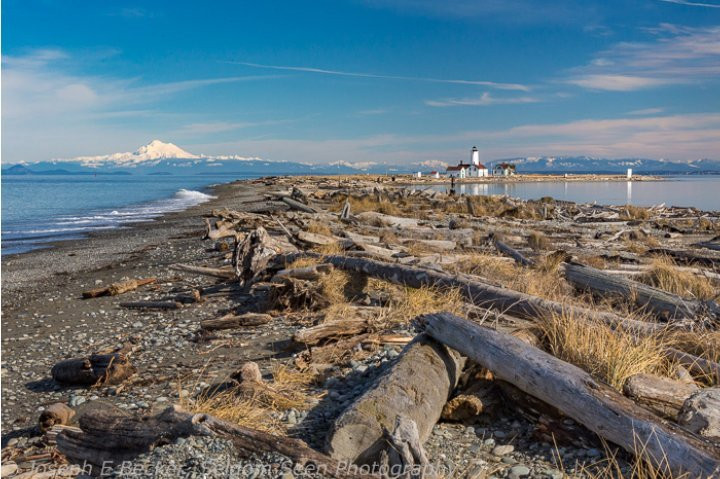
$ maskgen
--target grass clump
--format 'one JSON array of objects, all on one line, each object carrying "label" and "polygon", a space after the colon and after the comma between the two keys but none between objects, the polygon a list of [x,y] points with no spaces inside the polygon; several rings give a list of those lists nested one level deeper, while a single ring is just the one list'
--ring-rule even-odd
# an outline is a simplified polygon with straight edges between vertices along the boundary
[{"label": "grass clump", "polygon": [[679,270],[675,262],[670,257],[659,257],[654,259],[648,272],[640,276],[639,280],[647,284],[678,295],[684,297],[690,297],[705,300],[710,300],[715,298],[720,294],[718,290],[708,278],[700,276],[688,271]]},{"label": "grass clump", "polygon": [[370,292],[380,293],[388,297],[387,303],[382,309],[381,313],[375,322],[374,329],[387,329],[397,325],[407,324],[411,320],[420,315],[444,311],[456,314],[462,313],[464,306],[463,296],[460,290],[455,288],[448,289],[425,286],[418,288],[413,288],[396,285],[382,280],[370,279],[366,289]]},{"label": "grass clump", "polygon": [[627,204],[621,216],[621,220],[646,220],[651,217],[651,213],[649,209],[635,206]]},{"label": "grass clump", "polygon": [[545,250],[549,248],[550,242],[545,234],[539,231],[532,231],[529,235],[527,241],[529,247],[536,251],[541,250]]},{"label": "grass clump", "polygon": [[[352,214],[371,211],[372,212],[377,212],[389,215],[396,215],[402,213],[401,210],[395,203],[379,198],[368,196],[357,198],[350,196],[349,201]],[[333,210],[341,211],[347,197],[340,197]]]},{"label": "grass clump", "polygon": [[332,236],[332,232],[330,228],[326,225],[317,221],[311,221],[308,225],[306,229],[308,232],[328,236]]},{"label": "grass clump", "polygon": [[583,318],[579,318],[569,313],[547,315],[542,318],[541,325],[547,346],[552,354],[561,359],[576,365],[617,390],[621,390],[625,382],[630,376],[641,373],[648,373],[663,376],[669,376],[670,367],[664,355],[664,340],[654,337],[637,338],[621,329],[612,330],[606,325]]}]

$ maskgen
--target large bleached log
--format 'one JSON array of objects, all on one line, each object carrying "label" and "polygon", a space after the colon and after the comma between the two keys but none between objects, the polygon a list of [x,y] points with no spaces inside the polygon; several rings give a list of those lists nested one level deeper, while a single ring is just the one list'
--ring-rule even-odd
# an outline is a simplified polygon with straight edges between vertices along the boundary
[{"label": "large bleached log", "polygon": [[[191,414],[174,405],[155,416],[134,416],[120,410],[99,408],[79,418],[80,431],[67,429],[57,436],[57,449],[74,462],[81,463],[85,462],[101,467],[119,467],[123,461],[128,461],[158,446],[170,443],[181,437],[198,436],[216,436],[229,438],[242,457],[267,453],[279,453],[287,457],[295,464],[302,467],[311,467],[325,475],[337,478],[364,477],[374,477],[348,468],[324,454],[310,448],[302,440],[274,435],[250,428],[235,425],[206,414]],[[234,472],[230,464],[227,471],[230,476],[241,477],[242,468]]]},{"label": "large bleached log", "polygon": [[137,289],[139,287],[156,282],[156,278],[152,277],[153,278],[135,279],[113,283],[109,286],[86,291],[82,293],[83,298],[93,298],[107,295],[112,296],[117,295]]},{"label": "large bleached log", "polygon": [[636,374],[627,379],[623,389],[626,395],[661,416],[674,420],[687,398],[691,396],[698,388],[695,384],[682,382],[670,379],[647,374]]},{"label": "large bleached log", "polygon": [[135,374],[136,370],[125,355],[117,353],[109,354],[93,354],[86,358],[80,358],[64,360],[57,363],[52,367],[51,374],[55,381],[62,384],[75,385],[117,384]]},{"label": "large bleached log", "polygon": [[317,210],[311,207],[290,198],[284,195],[281,200],[293,209],[309,213],[317,213]]},{"label": "large bleached log", "polygon": [[426,334],[467,356],[488,369],[498,378],[512,384],[527,393],[555,407],[597,434],[634,454],[639,454],[661,470],[669,469],[678,476],[689,472],[691,477],[709,477],[720,472],[720,448],[689,433],[674,424],[666,423],[608,386],[597,381],[584,371],[507,334],[486,328],[448,313],[441,313],[422,316]]},{"label": "large bleached log", "polygon": [[320,255],[308,253],[302,253],[291,255],[279,255],[279,264],[285,264],[303,256],[319,257],[323,262],[333,264],[336,268],[365,274],[395,283],[417,288],[429,286],[456,288],[472,303],[478,306],[498,309],[509,314],[535,320],[539,314],[555,313],[559,314],[568,313],[578,317],[600,321],[613,326],[621,326],[626,329],[643,334],[651,334],[665,329],[666,325],[625,318],[613,313],[592,310],[587,308],[559,303],[505,288],[495,286],[460,275],[453,275],[428,269],[390,263],[364,258],[359,258],[336,255]]},{"label": "large bleached log", "polygon": [[422,335],[406,346],[394,365],[385,372],[369,390],[353,402],[335,422],[328,437],[327,450],[333,458],[365,465],[378,460],[381,453],[386,447],[383,438],[385,431],[393,431],[399,416],[403,416],[415,422],[420,442],[427,439],[440,416],[449,395],[456,385],[463,366],[463,359],[455,352]]},{"label": "large bleached log", "polygon": [[564,270],[565,278],[577,288],[604,295],[621,295],[627,298],[634,298],[636,304],[663,318],[696,319],[708,314],[715,317],[720,310],[711,300],[706,302],[683,298],[654,287],[622,277],[604,274],[601,270],[586,266],[574,264],[566,264]]},{"label": "large bleached log", "polygon": [[418,227],[418,219],[394,216],[376,212],[369,211],[361,213],[355,215],[360,221],[374,224],[376,226],[407,227]]},{"label": "large bleached log", "polygon": [[232,279],[235,277],[235,273],[230,269],[199,266],[184,264],[174,264],[169,267],[173,270],[181,271],[225,279]]}]

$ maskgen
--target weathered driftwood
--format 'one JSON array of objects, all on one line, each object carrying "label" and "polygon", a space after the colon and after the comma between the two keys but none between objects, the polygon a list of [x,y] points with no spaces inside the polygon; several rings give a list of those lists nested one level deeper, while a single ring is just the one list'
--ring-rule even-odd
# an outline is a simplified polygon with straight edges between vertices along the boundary
[{"label": "weathered driftwood", "polygon": [[335,422],[328,437],[327,449],[331,456],[337,459],[363,464],[378,461],[381,453],[385,448],[383,439],[384,431],[393,431],[398,417],[402,415],[415,422],[420,442],[427,439],[434,425],[440,417],[444,404],[457,383],[463,364],[463,359],[455,352],[422,335],[405,347],[395,364],[366,392],[352,403]]},{"label": "weathered driftwood", "polygon": [[314,281],[318,279],[322,276],[329,273],[333,270],[333,266],[330,264],[317,264],[304,267],[279,270],[273,277],[271,281],[277,281],[283,278],[290,278]]},{"label": "weathered driftwood", "polygon": [[383,214],[376,212],[369,211],[367,212],[363,212],[355,215],[360,221],[372,223],[376,226],[407,227],[418,227],[418,220],[413,218],[401,217]]},{"label": "weathered driftwood", "polygon": [[201,329],[208,331],[232,329],[249,326],[257,326],[268,323],[272,320],[272,316],[268,314],[258,313],[248,313],[250,312],[239,315],[231,313],[216,319],[212,319],[204,320],[200,322]]},{"label": "weathered driftwood", "polygon": [[600,436],[649,461],[662,470],[669,469],[675,474],[691,473],[692,477],[709,477],[720,472],[720,448],[691,434],[671,423],[664,423],[655,416],[608,386],[597,381],[584,371],[509,335],[483,327],[448,313],[424,315],[421,319],[427,334],[491,370],[495,376],[552,405]]},{"label": "weathered driftwood", "polygon": [[[80,463],[86,461],[97,466],[116,466],[158,446],[170,443],[181,437],[210,435],[230,438],[241,456],[248,457],[254,454],[279,453],[289,458],[294,464],[304,467],[312,467],[326,475],[339,478],[352,477],[374,477],[348,468],[324,454],[311,449],[302,440],[274,435],[257,430],[228,423],[206,414],[191,414],[174,405],[155,416],[132,416],[120,410],[97,410],[93,413],[80,416],[79,423],[81,431],[66,430],[57,436],[57,449],[70,459]],[[228,470],[229,475],[235,475],[232,470]]]},{"label": "weathered driftwood", "polygon": [[324,262],[333,264],[336,268],[365,274],[395,283],[417,288],[428,286],[456,288],[472,303],[478,306],[497,309],[509,314],[525,318],[536,319],[539,314],[572,314],[580,318],[600,321],[613,326],[619,326],[638,333],[648,334],[664,330],[665,326],[661,324],[635,320],[625,318],[613,313],[597,311],[577,306],[563,304],[512,290],[487,284],[461,275],[453,275],[428,269],[390,263],[369,259],[335,255],[320,255],[309,253],[301,253],[294,255],[281,255],[278,259],[281,265],[303,256],[319,257]]},{"label": "weathered driftwood", "polygon": [[83,292],[82,294],[83,298],[93,298],[108,295],[112,296],[117,295],[137,289],[138,287],[156,282],[156,278],[136,279],[113,283],[106,287],[98,288]]},{"label": "weathered driftwood", "polygon": [[317,213],[317,210],[311,207],[286,196],[282,196],[282,201],[290,207],[290,208],[309,213]]},{"label": "weathered driftwood", "polygon": [[223,279],[233,279],[235,276],[234,272],[228,268],[219,268],[199,266],[178,263],[180,264],[172,264],[169,269],[180,271],[215,277]]},{"label": "weathered driftwood", "polygon": [[342,319],[324,322],[312,327],[300,329],[293,336],[293,341],[308,345],[315,345],[325,340],[334,339],[345,336],[351,336],[365,332],[368,327],[368,321],[364,318],[351,317]]},{"label": "weathered driftwood", "polygon": [[404,479],[431,477],[435,476],[434,471],[423,448],[416,422],[402,414],[397,416],[394,430],[390,433],[386,430],[386,436],[389,443],[393,446],[388,455],[388,466],[404,472],[397,477]]},{"label": "weathered driftwood", "polygon": [[666,248],[653,248],[647,251],[647,254],[651,255],[666,256],[672,257],[676,262],[684,264],[697,265],[712,267],[720,265],[720,258],[701,254],[693,251],[686,251],[674,250]]},{"label": "weathered driftwood", "polygon": [[237,243],[233,256],[233,264],[236,277],[239,279],[241,284],[254,280],[255,276],[265,270],[268,262],[279,253],[298,250],[292,244],[281,241],[276,238],[270,236],[262,226],[260,226],[245,237],[245,241]]},{"label": "weathered driftwood", "polygon": [[339,216],[342,221],[349,221],[351,216],[351,206],[349,200],[349,196],[345,201],[343,205],[343,207]]},{"label": "weathered driftwood", "polygon": [[720,387],[704,388],[696,392],[689,398],[684,403],[678,417],[678,422],[687,429],[700,435],[711,439],[720,442]]},{"label": "weathered driftwood", "polygon": [[64,360],[57,363],[52,367],[51,374],[55,381],[62,384],[75,385],[118,384],[137,372],[126,355],[118,353],[110,354],[93,354],[86,358],[80,358]]},{"label": "weathered driftwood", "polygon": [[44,409],[40,415],[38,422],[39,428],[41,432],[45,432],[54,426],[59,425],[69,425],[75,415],[75,411],[64,403],[54,403]]},{"label": "weathered driftwood", "polygon": [[589,290],[595,293],[605,295],[621,295],[627,298],[633,298],[638,306],[645,308],[657,315],[669,319],[697,319],[705,314],[715,316],[720,309],[710,301],[706,302],[690,299],[686,299],[651,286],[625,278],[606,274],[600,270],[587,266],[575,264],[566,264],[564,268],[565,278],[578,289]]},{"label": "weathered driftwood", "polygon": [[323,246],[330,245],[336,243],[342,243],[349,244],[353,243],[349,240],[333,237],[321,234],[313,233],[301,230],[297,234],[297,239],[307,244],[314,245]]},{"label": "weathered driftwood", "polygon": [[694,374],[698,376],[703,376],[716,383],[720,383],[720,363],[698,357],[680,350],[669,347],[664,350],[666,357],[675,361],[686,367]]},{"label": "weathered driftwood", "polygon": [[121,302],[119,306],[131,309],[155,309],[166,310],[179,309],[182,307],[182,303],[177,301],[145,301],[125,302]]},{"label": "weathered driftwood", "polygon": [[699,389],[695,384],[681,382],[648,374],[641,373],[631,376],[626,382],[624,386],[624,391],[627,396],[661,416],[674,420],[686,399]]},{"label": "weathered driftwood", "polygon": [[514,259],[519,265],[529,267],[535,263],[533,261],[527,258],[518,251],[508,245],[501,240],[495,235],[492,235],[491,239],[495,247],[502,253]]},{"label": "weathered driftwood", "polygon": [[416,245],[433,251],[452,251],[457,247],[457,243],[455,241],[447,240],[436,240],[414,239],[403,239],[401,243],[406,244]]},{"label": "weathered driftwood", "polygon": [[213,228],[213,226],[208,218],[205,218],[206,228],[204,239],[218,240],[227,237],[231,237],[236,240],[241,239],[244,235],[244,233],[236,231],[237,223],[224,221],[218,221]]}]

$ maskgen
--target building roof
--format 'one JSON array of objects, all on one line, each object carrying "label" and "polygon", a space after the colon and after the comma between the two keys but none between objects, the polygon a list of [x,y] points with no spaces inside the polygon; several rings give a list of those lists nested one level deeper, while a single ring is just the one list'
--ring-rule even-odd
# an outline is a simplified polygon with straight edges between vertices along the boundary
[{"label": "building roof", "polygon": [[448,166],[446,170],[447,171],[459,171],[467,166],[468,165],[459,165],[457,166]]}]

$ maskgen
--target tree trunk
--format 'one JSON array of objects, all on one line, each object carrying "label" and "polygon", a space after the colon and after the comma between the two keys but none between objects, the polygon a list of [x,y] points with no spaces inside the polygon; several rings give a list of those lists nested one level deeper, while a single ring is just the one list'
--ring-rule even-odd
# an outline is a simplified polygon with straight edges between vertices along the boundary
[{"label": "tree trunk", "polygon": [[335,268],[330,264],[325,263],[298,268],[284,269],[279,271],[273,276],[272,281],[278,281],[284,278],[289,278],[313,281],[317,280],[322,276],[331,272]]},{"label": "tree trunk", "polygon": [[695,384],[691,384],[651,375],[649,374],[637,374],[629,377],[624,386],[624,391],[626,395],[634,400],[638,403],[645,406],[657,414],[668,419],[675,420],[679,411],[686,399],[699,389]]},{"label": "tree trunk", "polygon": [[456,385],[464,363],[459,354],[422,335],[407,345],[393,366],[366,392],[354,401],[335,422],[329,435],[327,450],[333,458],[361,464],[368,464],[378,460],[381,453],[386,447],[383,437],[386,432],[394,429],[398,417],[402,415],[416,423],[421,443],[427,439],[434,425],[438,420],[449,395]]},{"label": "tree trunk", "polygon": [[293,336],[293,341],[308,345],[315,345],[326,339],[334,339],[345,336],[351,336],[365,332],[368,327],[368,321],[364,318],[346,318],[338,320],[329,321],[321,323],[315,326],[298,330]]},{"label": "tree trunk", "polygon": [[691,477],[710,477],[720,470],[720,449],[670,423],[665,424],[657,417],[606,385],[594,379],[582,369],[562,361],[509,335],[483,327],[447,313],[422,316],[427,334],[450,347],[454,348],[493,372],[495,376],[550,404],[604,438],[635,454],[639,453],[661,470],[669,469],[675,474],[691,473]]},{"label": "tree trunk", "polygon": [[514,259],[516,263],[522,266],[528,267],[532,266],[534,262],[526,257],[516,250],[503,242],[493,235],[492,241],[496,248],[502,253]]},{"label": "tree trunk", "polygon": [[707,304],[698,300],[687,299],[647,285],[642,283],[621,277],[604,274],[601,270],[586,266],[574,264],[566,264],[564,270],[566,279],[578,289],[587,290],[603,295],[621,295],[627,298],[634,298],[637,305],[648,310],[661,317],[668,319],[697,319],[704,314],[710,313],[714,315]]},{"label": "tree trunk", "polygon": [[264,227],[260,226],[247,235],[244,241],[237,243],[233,256],[233,262],[235,274],[242,285],[255,279],[256,275],[264,271],[269,261],[278,254],[298,250],[292,244],[283,242],[269,235]]}]

